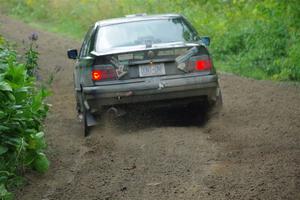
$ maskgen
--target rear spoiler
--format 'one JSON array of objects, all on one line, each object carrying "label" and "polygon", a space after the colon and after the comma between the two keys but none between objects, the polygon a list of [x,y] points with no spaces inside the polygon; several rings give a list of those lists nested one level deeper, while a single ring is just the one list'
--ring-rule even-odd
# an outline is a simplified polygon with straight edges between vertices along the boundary
[{"label": "rear spoiler", "polygon": [[145,45],[133,46],[134,47],[118,48],[111,49],[107,51],[99,51],[101,52],[95,51],[95,50],[91,52],[92,55],[97,56],[101,56],[115,54],[125,53],[129,53],[139,51],[163,49],[167,49],[179,47],[190,47],[201,46],[205,46],[204,44],[192,43],[179,43],[181,44],[167,45],[161,45],[155,46],[153,45],[152,47],[148,48],[147,49]]}]

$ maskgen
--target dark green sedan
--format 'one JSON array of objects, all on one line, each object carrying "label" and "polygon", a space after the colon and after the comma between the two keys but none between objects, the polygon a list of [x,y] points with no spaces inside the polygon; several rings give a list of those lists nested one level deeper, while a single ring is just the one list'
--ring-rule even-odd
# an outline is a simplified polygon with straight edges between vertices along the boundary
[{"label": "dark green sedan", "polygon": [[119,109],[132,105],[146,104],[152,106],[160,106],[201,104],[213,107],[222,103],[221,93],[218,82],[218,78],[210,55],[207,48],[210,42],[209,37],[200,37],[197,32],[183,16],[175,14],[152,15],[141,14],[127,16],[123,18],[110,19],[97,22],[88,30],[79,53],[74,49],[68,50],[68,58],[76,60],[74,75],[75,88],[78,112],[82,115],[85,135],[89,134],[89,128],[97,123],[94,116],[99,116],[108,111],[118,114]]}]

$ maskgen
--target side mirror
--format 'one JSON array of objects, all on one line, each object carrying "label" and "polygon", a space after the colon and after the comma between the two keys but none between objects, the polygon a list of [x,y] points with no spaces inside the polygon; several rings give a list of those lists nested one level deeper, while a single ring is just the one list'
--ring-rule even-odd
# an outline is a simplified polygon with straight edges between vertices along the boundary
[{"label": "side mirror", "polygon": [[69,59],[77,59],[78,55],[78,53],[77,49],[70,49],[67,51],[67,55]]},{"label": "side mirror", "polygon": [[204,36],[200,38],[200,42],[204,44],[205,46],[209,46],[210,44],[210,37],[208,36]]}]

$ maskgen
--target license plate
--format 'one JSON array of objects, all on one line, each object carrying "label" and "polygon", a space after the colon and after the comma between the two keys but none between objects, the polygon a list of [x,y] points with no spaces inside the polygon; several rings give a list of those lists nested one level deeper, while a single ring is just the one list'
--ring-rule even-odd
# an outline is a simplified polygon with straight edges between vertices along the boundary
[{"label": "license plate", "polygon": [[139,73],[140,77],[157,76],[161,75],[165,75],[165,67],[163,63],[160,64],[142,65],[139,66]]}]

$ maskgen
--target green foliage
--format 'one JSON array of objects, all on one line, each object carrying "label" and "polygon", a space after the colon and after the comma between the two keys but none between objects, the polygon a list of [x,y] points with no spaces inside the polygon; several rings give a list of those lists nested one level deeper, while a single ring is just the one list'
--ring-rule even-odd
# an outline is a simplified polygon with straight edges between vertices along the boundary
[{"label": "green foliage", "polygon": [[34,43],[30,43],[30,47],[29,48],[25,54],[26,62],[25,66],[27,70],[28,75],[32,76],[36,74],[36,71],[35,70],[37,69],[38,65],[37,61],[38,57],[38,52],[34,49],[33,44]]},{"label": "green foliage", "polygon": [[231,72],[245,76],[261,79],[287,80],[300,81],[300,58],[299,54],[300,46],[300,8],[298,0],[281,1],[277,0],[193,0],[186,1],[182,0],[82,0],[74,2],[70,0],[23,0],[25,1],[14,0],[8,1],[4,0],[0,0],[0,3],[7,9],[10,14],[21,17],[26,21],[30,22],[34,22],[43,27],[58,32],[62,32],[77,38],[81,40],[89,25],[98,20],[115,17],[118,17],[133,13],[146,13],[150,14],[175,12],[185,15],[197,29],[200,35],[209,35],[212,39],[211,51],[220,70]]},{"label": "green foliage", "polygon": [[45,173],[48,170],[49,166],[49,162],[45,155],[46,154],[40,153],[39,153],[33,163],[33,166],[35,170],[41,173]]},{"label": "green foliage", "polygon": [[[44,88],[37,88],[35,79],[27,69],[29,61],[27,60],[25,65],[17,61],[17,53],[9,48],[1,37],[0,44],[0,199],[12,199],[12,194],[6,190],[16,187],[22,184],[22,179],[20,176],[26,168],[31,168],[35,169],[39,172],[44,172],[48,169],[49,163],[43,152],[46,146],[44,139],[44,134],[42,131],[42,122],[46,115],[48,108],[44,101],[49,92]],[[32,63],[36,63],[36,58],[30,57]],[[27,50],[26,57],[28,59],[28,52]],[[29,68],[30,71],[35,68]]]}]

